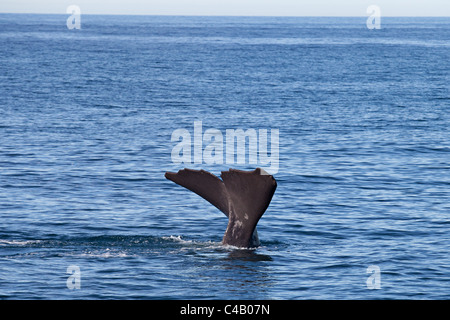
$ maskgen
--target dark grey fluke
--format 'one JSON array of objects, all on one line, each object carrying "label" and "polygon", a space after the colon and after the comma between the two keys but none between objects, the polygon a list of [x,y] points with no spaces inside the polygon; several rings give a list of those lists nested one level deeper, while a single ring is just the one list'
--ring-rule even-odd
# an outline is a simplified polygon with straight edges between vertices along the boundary
[{"label": "dark grey fluke", "polygon": [[179,170],[178,173],[166,172],[164,177],[194,192],[215,206],[227,216],[229,220],[227,228],[223,238],[223,244],[239,247],[254,247],[259,246],[259,241],[256,229],[257,223],[266,210],[270,203],[277,186],[275,179],[261,168],[258,168],[252,171],[245,171],[233,169],[221,172],[221,176],[222,180],[216,176],[204,170],[197,170],[187,169]]}]

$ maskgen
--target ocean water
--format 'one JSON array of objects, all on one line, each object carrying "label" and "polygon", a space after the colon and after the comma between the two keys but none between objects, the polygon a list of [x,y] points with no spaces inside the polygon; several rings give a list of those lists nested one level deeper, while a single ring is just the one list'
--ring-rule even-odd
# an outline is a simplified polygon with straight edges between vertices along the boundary
[{"label": "ocean water", "polygon": [[[81,30],[69,30],[66,25],[67,15],[0,15],[0,299],[450,299],[450,18],[383,18],[381,30],[368,30],[365,18],[171,17],[147,16],[81,16]],[[274,176],[279,184],[270,206],[257,226],[262,245],[255,249],[239,249],[220,245],[228,221],[222,213],[195,194],[165,179],[163,173],[188,167],[217,173],[228,168],[255,169],[255,164],[177,164],[172,161],[172,133],[179,128],[193,133],[194,121],[202,121],[203,129],[279,129],[279,169]]]}]

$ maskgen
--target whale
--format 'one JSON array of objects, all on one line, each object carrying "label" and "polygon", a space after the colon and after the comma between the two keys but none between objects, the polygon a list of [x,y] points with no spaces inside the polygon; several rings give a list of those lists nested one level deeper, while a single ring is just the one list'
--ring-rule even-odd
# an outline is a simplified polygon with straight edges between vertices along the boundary
[{"label": "whale", "polygon": [[185,168],[176,172],[165,172],[165,178],[195,193],[213,205],[228,217],[228,224],[222,242],[223,245],[228,245],[243,248],[249,248],[258,247],[260,243],[256,227],[258,222],[267,209],[271,201],[277,187],[277,183],[274,177],[261,168],[250,171],[231,169],[221,172],[220,178],[210,172],[203,170],[197,170]]}]

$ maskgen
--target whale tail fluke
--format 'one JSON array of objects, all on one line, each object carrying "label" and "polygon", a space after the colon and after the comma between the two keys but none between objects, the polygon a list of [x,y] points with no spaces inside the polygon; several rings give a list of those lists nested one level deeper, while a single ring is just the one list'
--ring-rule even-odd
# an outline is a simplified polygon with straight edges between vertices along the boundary
[{"label": "whale tail fluke", "polygon": [[231,245],[239,247],[251,247],[259,244],[258,238],[256,230],[256,226],[259,220],[266,210],[270,203],[277,186],[275,179],[262,169],[258,168],[252,171],[245,171],[232,169],[221,172],[222,180],[207,171],[201,170],[183,169],[177,173],[167,172],[164,177],[194,192],[215,206],[225,214],[229,219],[227,229],[223,238],[223,244]]}]

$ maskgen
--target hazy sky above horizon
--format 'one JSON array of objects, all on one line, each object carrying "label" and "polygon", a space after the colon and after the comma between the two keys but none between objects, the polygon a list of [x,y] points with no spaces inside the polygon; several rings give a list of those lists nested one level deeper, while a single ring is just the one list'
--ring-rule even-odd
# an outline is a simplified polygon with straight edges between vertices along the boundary
[{"label": "hazy sky above horizon", "polygon": [[80,7],[82,14],[136,14],[159,15],[233,15],[256,16],[367,16],[366,10],[369,5],[376,5],[380,7],[382,16],[450,16],[450,0],[323,0],[0,0],[0,13],[57,13],[66,14],[66,8],[70,5],[76,5]]}]

